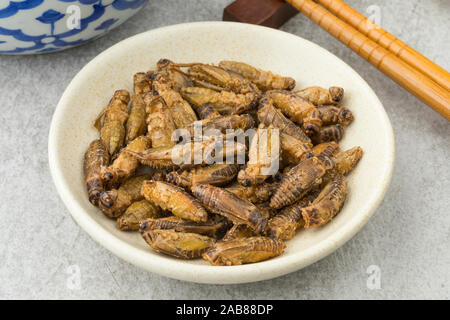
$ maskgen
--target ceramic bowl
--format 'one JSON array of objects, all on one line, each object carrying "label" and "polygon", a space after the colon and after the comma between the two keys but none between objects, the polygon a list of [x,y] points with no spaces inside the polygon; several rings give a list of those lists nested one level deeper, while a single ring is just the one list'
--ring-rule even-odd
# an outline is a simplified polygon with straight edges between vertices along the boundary
[{"label": "ceramic bowl", "polygon": [[7,0],[0,3],[0,54],[31,54],[58,51],[82,44],[106,34],[110,30],[118,26],[140,10],[149,0],[21,0],[11,1]]},{"label": "ceramic bowl", "polygon": [[[49,139],[49,158],[52,175],[58,191],[66,206],[80,226],[102,245],[120,257],[140,267],[167,277],[196,282],[221,284],[250,282],[277,277],[300,269],[328,255],[349,240],[372,216],[388,188],[394,164],[394,140],[391,125],[384,109],[376,95],[364,80],[348,65],[326,50],[313,43],[291,34],[269,28],[245,24],[218,22],[204,22],[170,26],[146,32],[120,42],[99,55],[84,67],[71,82],[60,100],[53,117]],[[147,245],[138,233],[124,232],[117,229],[114,221],[105,217],[98,209],[89,203],[82,172],[83,155],[91,141],[98,138],[99,134],[92,125],[97,115],[108,102],[116,88],[132,89],[132,79],[134,72],[150,70],[162,56],[177,62],[195,62],[216,63],[223,59],[243,61],[258,67],[295,78],[299,88],[315,85],[326,87],[337,85],[345,88],[345,98],[343,104],[351,109],[356,119],[347,129],[341,144],[343,150],[358,145],[364,149],[364,156],[356,168],[349,176],[349,193],[343,210],[329,223],[322,227],[299,231],[294,239],[288,241],[286,251],[277,258],[258,263],[239,266],[212,266],[202,260],[185,261],[158,254]]]}]

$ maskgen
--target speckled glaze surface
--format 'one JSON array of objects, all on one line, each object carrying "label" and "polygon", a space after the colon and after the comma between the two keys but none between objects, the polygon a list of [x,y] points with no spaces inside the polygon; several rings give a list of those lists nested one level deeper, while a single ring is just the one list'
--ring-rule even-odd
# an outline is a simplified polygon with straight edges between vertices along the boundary
[{"label": "speckled glaze surface", "polygon": [[120,25],[146,5],[149,0],[21,0],[11,1],[0,1],[0,54],[34,54],[59,51],[88,42],[105,34],[110,30]]},{"label": "speckled glaze surface", "polygon": [[[49,138],[49,158],[52,175],[60,196],[75,219],[95,240],[120,257],[142,268],[169,277],[193,282],[222,284],[250,282],[273,278],[302,268],[326,256],[342,245],[361,229],[375,211],[388,188],[394,165],[394,140],[391,125],[383,107],[376,95],[362,78],[351,68],[338,58],[324,49],[302,38],[277,30],[245,24],[217,22],[204,22],[170,26],[146,32],[120,42],[99,55],[84,67],[72,81],[64,93],[54,113]],[[131,90],[133,73],[150,69],[161,56],[179,62],[217,62],[224,59],[243,61],[296,79],[298,88],[314,85],[327,87],[333,85],[343,86],[346,92],[343,104],[351,109],[356,119],[346,131],[341,144],[343,150],[359,144],[364,150],[364,157],[349,177],[349,194],[343,209],[330,223],[321,228],[299,231],[295,238],[288,242],[286,251],[277,258],[259,263],[240,266],[214,267],[201,260],[193,261],[183,261],[161,255],[151,250],[138,234],[119,231],[112,220],[108,219],[88,201],[82,174],[82,157],[89,143],[99,136],[92,124],[99,111],[106,105],[115,89],[123,88]]]}]

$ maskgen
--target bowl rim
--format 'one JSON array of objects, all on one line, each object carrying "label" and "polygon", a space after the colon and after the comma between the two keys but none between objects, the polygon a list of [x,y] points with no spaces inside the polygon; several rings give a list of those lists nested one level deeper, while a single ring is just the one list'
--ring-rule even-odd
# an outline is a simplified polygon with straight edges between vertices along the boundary
[{"label": "bowl rim", "polygon": [[[222,284],[244,283],[265,280],[281,276],[303,268],[327,256],[352,238],[365,224],[375,212],[388,189],[394,168],[395,146],[393,130],[386,112],[381,102],[367,82],[350,66],[338,57],[324,48],[310,41],[296,35],[286,32],[266,27],[234,22],[207,21],[177,24],[150,30],[133,36],[121,41],[102,52],[85,65],[72,80],[63,93],[54,112],[49,132],[48,151],[50,172],[57,190],[63,202],[77,223],[97,242],[119,257],[137,266],[147,270],[170,278],[199,283]],[[217,266],[182,263],[178,260],[155,255],[150,259],[146,256],[144,251],[133,246],[116,237],[87,214],[69,191],[68,183],[63,176],[61,168],[61,162],[57,155],[57,143],[60,131],[59,124],[64,114],[64,107],[72,88],[83,78],[83,74],[97,62],[116,48],[145,35],[156,33],[170,29],[178,30],[198,26],[209,28],[231,25],[263,32],[281,33],[285,36],[300,39],[312,45],[316,50],[323,51],[332,56],[348,67],[349,71],[365,85],[371,95],[370,99],[379,105],[385,127],[387,158],[382,175],[383,187],[372,193],[371,198],[367,201],[370,205],[368,211],[349,220],[342,227],[327,238],[295,255],[291,256],[280,256],[274,259],[258,263],[258,268],[253,264],[220,267],[222,272],[217,272]]]}]

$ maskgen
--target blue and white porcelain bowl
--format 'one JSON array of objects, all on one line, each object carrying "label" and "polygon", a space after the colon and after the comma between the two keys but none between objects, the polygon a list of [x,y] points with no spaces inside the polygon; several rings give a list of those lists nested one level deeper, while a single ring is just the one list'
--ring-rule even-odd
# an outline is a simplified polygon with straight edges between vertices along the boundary
[{"label": "blue and white porcelain bowl", "polygon": [[99,37],[121,24],[144,7],[148,0],[13,0],[1,0],[0,5],[0,54],[32,54],[58,51],[82,44]]}]

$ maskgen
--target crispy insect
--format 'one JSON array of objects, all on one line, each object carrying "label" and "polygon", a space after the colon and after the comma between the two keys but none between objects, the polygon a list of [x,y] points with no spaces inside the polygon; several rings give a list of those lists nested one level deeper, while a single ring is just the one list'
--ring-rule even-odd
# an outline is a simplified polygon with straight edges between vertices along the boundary
[{"label": "crispy insect", "polygon": [[299,91],[295,91],[295,95],[296,94],[306,100],[317,106],[321,105],[338,104],[342,100],[344,93],[344,89],[340,87],[333,86],[328,89],[316,86],[312,86]]},{"label": "crispy insect", "polygon": [[172,117],[177,128],[183,128],[197,120],[196,114],[189,103],[185,100],[182,97],[179,93],[174,90],[169,91],[164,91],[160,94],[165,100],[172,114]]},{"label": "crispy insect", "polygon": [[335,168],[335,164],[333,160],[333,156],[338,152],[339,152],[339,144],[336,144],[338,143],[331,141],[333,142],[327,142],[316,145],[312,150],[313,155],[319,159],[322,164],[327,171],[327,172]]},{"label": "crispy insect", "polygon": [[327,223],[340,211],[345,201],[347,193],[347,185],[346,178],[341,175],[337,175],[333,180],[328,183],[313,202],[311,205],[302,209],[302,215],[305,222],[305,228],[316,227]]},{"label": "crispy insect", "polygon": [[104,190],[104,185],[103,180],[101,176],[101,168],[108,165],[109,161],[109,154],[107,150],[102,141],[99,139],[91,142],[84,156],[83,170],[88,194],[89,200],[93,205],[97,205],[100,195]]},{"label": "crispy insect", "polygon": [[315,106],[311,103],[297,95],[289,91],[272,90],[266,92],[266,96],[272,98],[274,105],[293,121],[302,125],[305,131],[309,135],[319,132],[322,125],[319,112]]},{"label": "crispy insect", "polygon": [[234,164],[215,164],[205,167],[198,167],[188,170],[174,171],[167,174],[166,179],[169,182],[185,188],[190,188],[196,184],[209,184],[219,186],[227,184],[234,180],[238,172],[238,165]]},{"label": "crispy insect", "polygon": [[[304,160],[290,170],[287,174],[283,176],[279,187],[275,192],[270,201],[270,206],[278,209],[289,205],[302,198],[312,187],[321,183],[321,178],[329,167],[329,163],[323,164],[325,163],[315,156]],[[333,160],[327,159],[327,160],[331,161]]]},{"label": "crispy insect", "polygon": [[124,214],[117,219],[117,224],[118,228],[124,231],[129,230],[138,230],[141,222],[146,219],[153,218],[159,218],[163,216],[162,210],[157,206],[146,200],[141,200],[133,203],[127,208]]},{"label": "crispy insect", "polygon": [[152,86],[152,93],[154,97],[159,96],[163,99],[172,116],[172,118],[175,124],[176,128],[183,128],[197,120],[196,114],[189,103],[181,96],[179,92],[171,88],[164,84],[159,83],[158,81],[154,80]]},{"label": "crispy insect", "polygon": [[146,120],[148,127],[148,134],[147,134],[151,141],[152,148],[172,146],[177,143],[171,139],[173,133],[176,128],[175,123],[164,99],[158,96],[154,97],[152,93],[149,93],[144,96],[144,100],[146,104],[146,109],[148,116]]},{"label": "crispy insect", "polygon": [[334,160],[336,164],[336,170],[339,174],[343,175],[347,175],[357,164],[362,157],[363,155],[363,151],[361,147],[357,146],[340,153],[335,156]]},{"label": "crispy insect", "polygon": [[125,143],[127,144],[139,136],[143,135],[147,132],[146,117],[145,104],[142,96],[151,90],[150,83],[145,73],[136,73],[134,76],[134,93],[131,102],[130,111],[128,119],[126,123],[126,128]]},{"label": "crispy insect", "polygon": [[157,205],[163,209],[171,211],[175,215],[181,218],[198,222],[206,222],[208,218],[208,215],[206,211],[199,202],[198,200],[193,197],[181,188],[165,182],[159,181],[144,181],[142,188],[142,193],[145,199]]},{"label": "crispy insect", "polygon": [[169,255],[181,259],[195,259],[201,257],[204,252],[211,246],[214,244],[215,240],[207,236],[191,233],[177,232],[173,230],[167,230],[160,229],[156,230],[152,230],[142,233],[144,239],[155,251]]},{"label": "crispy insect", "polygon": [[295,86],[295,80],[290,77],[283,77],[279,75],[273,73],[269,71],[258,69],[252,66],[242,62],[228,61],[220,61],[219,66],[223,68],[240,74],[255,84],[256,84],[259,89],[263,91],[272,90],[292,90]]},{"label": "crispy insect", "polygon": [[334,124],[336,125],[331,125],[324,127],[322,127],[318,133],[313,135],[312,140],[315,144],[319,144],[324,142],[333,141],[339,142],[342,138],[344,131],[343,127],[339,124]]},{"label": "crispy insect", "polygon": [[[125,136],[125,129],[124,125],[129,116],[128,111],[128,105],[130,98],[129,92],[125,90],[116,90],[107,107],[104,108],[97,118],[94,125],[100,132],[101,139],[108,151],[111,156],[120,149],[123,144]],[[101,120],[104,116],[103,124],[101,124]]]},{"label": "crispy insect", "polygon": [[255,204],[267,201],[278,187],[280,183],[266,183],[268,182],[259,185],[245,186],[238,183],[235,183],[224,189],[226,190],[254,204]]},{"label": "crispy insect", "polygon": [[333,141],[329,142],[325,142],[317,145],[313,147],[312,151],[315,156],[319,157],[323,157],[323,156],[331,158],[337,153],[339,152],[339,144]]},{"label": "crispy insect", "polygon": [[221,238],[227,230],[229,226],[229,222],[223,217],[216,215],[211,216],[206,223],[198,223],[188,220],[183,219],[176,216],[171,216],[157,219],[153,218],[146,219],[141,223],[139,231],[142,233],[150,230],[163,229],[171,229],[180,232],[196,233],[216,238]]},{"label": "crispy insect", "polygon": [[262,261],[280,255],[284,250],[286,246],[283,241],[273,239],[266,237],[259,237],[239,238],[233,240],[217,242],[202,255],[204,259],[214,265],[238,265]]},{"label": "crispy insect", "polygon": [[[162,169],[171,170],[177,167],[183,163],[183,157],[185,153],[189,154],[188,159],[191,160],[193,151],[192,151],[194,144],[193,142],[182,145],[178,145],[165,147],[161,147],[151,148],[146,150],[142,152],[135,152],[128,150],[124,151],[134,156],[143,164],[152,168],[157,169]],[[174,161],[175,159],[180,161]]]},{"label": "crispy insect", "polygon": [[173,62],[167,59],[163,58],[157,62],[157,71],[151,75],[151,79],[167,86],[168,88],[173,89],[179,92],[183,87],[191,86],[192,84],[188,77],[177,71],[173,70]]},{"label": "crispy insect", "polygon": [[213,129],[218,130],[222,133],[226,133],[229,129],[236,130],[240,129],[244,131],[254,126],[254,121],[252,117],[247,114],[241,115],[233,115],[221,116],[213,118],[206,119],[198,121],[184,128],[188,131],[192,138],[195,134],[195,128],[202,128],[203,132],[200,132],[200,134],[207,135],[207,131]]},{"label": "crispy insect", "polygon": [[234,223],[243,224],[247,225],[259,235],[265,228],[267,222],[257,208],[257,207],[250,202],[241,198],[230,192],[224,189],[204,184],[192,186],[192,192],[196,198],[198,198],[207,209],[212,212],[226,217]]},{"label": "crispy insect", "polygon": [[224,90],[242,94],[251,93],[259,93],[259,89],[251,82],[239,74],[216,66],[199,63],[192,63],[188,64],[173,64],[178,67],[189,67],[188,72],[190,78],[196,85],[207,88],[219,91]]},{"label": "crispy insect", "polygon": [[311,141],[309,137],[304,133],[302,129],[284,116],[281,111],[274,107],[272,98],[264,97],[259,102],[260,106],[257,113],[259,121],[263,124],[267,126],[272,125],[280,130],[280,132],[287,134],[295,138],[304,143],[310,147],[312,147]]},{"label": "crispy insect", "polygon": [[363,151],[359,145],[348,150],[339,153],[333,158],[335,165],[333,169],[327,171],[323,178],[323,184],[327,183],[339,175],[348,175],[358,163],[363,155]]},{"label": "crispy insect", "polygon": [[257,236],[253,230],[251,228],[244,224],[234,224],[226,233],[222,239],[223,241],[227,241],[240,238],[247,238]]},{"label": "crispy insect", "polygon": [[141,100],[145,94],[151,91],[151,87],[152,81],[150,76],[155,71],[151,71],[147,72],[137,72],[133,77],[133,95],[137,96],[143,103],[143,100]]},{"label": "crispy insect", "polygon": [[209,119],[214,118],[220,116],[220,114],[216,109],[216,107],[211,103],[209,102],[202,105],[202,106],[197,109],[197,113],[200,119]]},{"label": "crispy insect", "polygon": [[182,88],[181,93],[184,99],[191,103],[197,110],[205,104],[210,103],[214,105],[216,110],[221,114],[225,115],[236,114],[240,114],[252,109],[256,106],[257,100],[257,95],[253,93],[239,94],[229,91],[216,91],[208,88],[192,87],[185,87],[187,88]]},{"label": "crispy insect", "polygon": [[120,151],[117,157],[109,167],[103,167],[101,172],[103,181],[109,186],[114,186],[118,183],[124,179],[129,177],[135,174],[136,170],[139,166],[139,161],[136,157],[129,153],[124,150],[128,150],[138,152],[142,152],[150,147],[150,139],[146,136],[139,136],[128,144],[125,148]]},{"label": "crispy insect", "polygon": [[304,226],[304,221],[302,215],[302,209],[310,204],[317,196],[319,192],[319,189],[316,189],[292,205],[285,208],[277,215],[273,217],[269,220],[268,225],[266,232],[266,235],[271,238],[284,240],[288,240],[292,239],[295,235],[295,231]]},{"label": "crispy insect", "polygon": [[[172,170],[178,167],[178,165],[174,163],[170,157],[173,147],[160,147],[156,148],[152,148],[145,150],[142,152],[136,152],[129,150],[124,150],[124,152],[128,153],[136,158],[141,164],[157,170]],[[161,180],[164,180],[164,174],[163,177]]]},{"label": "crispy insect", "polygon": [[209,139],[204,137],[203,141],[195,142],[191,141],[184,144],[178,144],[172,147],[151,148],[143,152],[134,152],[129,150],[125,150],[135,156],[143,164],[156,169],[172,169],[179,166],[183,168],[197,165],[213,163],[216,160],[223,160],[223,158],[229,159],[231,157],[240,156],[244,154],[246,149],[245,145],[240,143],[231,143],[229,144],[224,141],[222,136],[216,137]]},{"label": "crispy insect", "polygon": [[138,201],[144,199],[140,192],[144,181],[150,179],[152,175],[144,174],[146,175],[134,176],[124,181],[118,189],[114,189],[100,193],[99,206],[103,213],[109,217],[116,218],[122,214],[133,202]]},{"label": "crispy insect", "polygon": [[299,163],[304,157],[308,157],[312,155],[312,151],[311,150],[310,145],[306,144],[295,138],[285,133],[281,133],[280,136],[281,155],[284,161],[285,161],[289,164],[293,164],[295,165]]},{"label": "crispy insect", "polygon": [[251,140],[250,144],[249,157],[246,168],[240,171],[238,175],[238,182],[243,185],[248,186],[255,184],[260,184],[276,172],[278,171],[278,167],[280,150],[280,143],[279,130],[272,127],[265,128],[262,124]]},{"label": "crispy insect", "polygon": [[348,108],[331,105],[321,105],[317,107],[320,114],[320,117],[322,121],[323,125],[338,124],[345,126],[349,125],[354,119],[352,112]]}]

